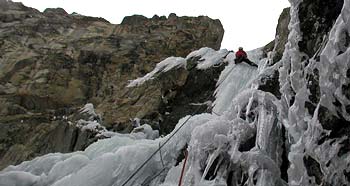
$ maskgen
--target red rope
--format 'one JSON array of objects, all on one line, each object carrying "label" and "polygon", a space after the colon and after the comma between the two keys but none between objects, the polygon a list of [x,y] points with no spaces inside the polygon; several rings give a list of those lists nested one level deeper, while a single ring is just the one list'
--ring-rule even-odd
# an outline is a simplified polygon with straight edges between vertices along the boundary
[{"label": "red rope", "polygon": [[182,185],[182,181],[184,172],[186,165],[188,154],[187,149],[185,152],[185,159],[182,169],[180,178],[178,186],[181,186]]}]

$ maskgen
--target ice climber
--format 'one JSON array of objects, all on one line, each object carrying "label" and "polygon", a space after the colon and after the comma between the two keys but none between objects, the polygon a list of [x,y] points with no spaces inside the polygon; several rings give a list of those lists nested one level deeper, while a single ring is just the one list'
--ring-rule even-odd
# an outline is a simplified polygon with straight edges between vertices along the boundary
[{"label": "ice climber", "polygon": [[239,49],[235,54],[236,58],[235,59],[235,63],[237,64],[243,62],[243,61],[252,66],[258,67],[258,65],[257,65],[251,61],[247,58],[247,54],[243,49],[243,47],[239,47]]}]

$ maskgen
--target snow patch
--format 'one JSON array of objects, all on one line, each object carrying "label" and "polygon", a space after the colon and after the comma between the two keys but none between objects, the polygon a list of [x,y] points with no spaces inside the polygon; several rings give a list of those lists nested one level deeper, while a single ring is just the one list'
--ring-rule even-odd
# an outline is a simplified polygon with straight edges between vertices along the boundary
[{"label": "snow patch", "polygon": [[186,61],[184,58],[180,57],[170,57],[157,64],[153,71],[152,71],[148,73],[143,77],[138,78],[134,80],[131,80],[127,86],[128,87],[133,87],[141,85],[145,82],[152,79],[158,74],[164,72],[166,72],[174,68],[181,68],[181,67],[185,68],[186,66]]},{"label": "snow patch", "polygon": [[204,47],[200,49],[192,52],[185,58],[179,57],[170,57],[164,60],[157,64],[155,68],[144,76],[130,81],[127,87],[133,87],[141,85],[147,81],[155,78],[158,74],[166,72],[174,68],[182,68],[180,67],[186,68],[187,62],[187,61],[192,59],[193,58],[198,58],[196,62],[197,62],[196,67],[197,69],[204,70],[209,68],[215,65],[221,64],[224,60],[224,58],[230,53],[225,49],[224,49],[217,51],[207,47]]},{"label": "snow patch", "polygon": [[196,67],[197,69],[201,69],[202,70],[207,69],[213,66],[221,63],[224,62],[224,58],[228,55],[229,51],[226,49],[222,49],[218,51],[216,51],[213,49],[206,47],[205,47],[195,51],[191,52],[186,58],[186,60],[190,60],[188,59],[199,57],[197,66]]}]

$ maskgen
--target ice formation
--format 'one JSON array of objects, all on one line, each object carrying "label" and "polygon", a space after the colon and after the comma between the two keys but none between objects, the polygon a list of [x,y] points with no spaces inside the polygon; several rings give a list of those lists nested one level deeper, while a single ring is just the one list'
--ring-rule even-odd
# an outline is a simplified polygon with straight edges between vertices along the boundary
[{"label": "ice formation", "polygon": [[197,57],[201,57],[200,58],[198,61],[199,62],[196,67],[197,69],[201,69],[203,70],[211,67],[217,64],[218,64],[222,63],[224,59],[228,54],[229,52],[225,49],[221,49],[223,50],[216,51],[210,48],[206,47],[205,47],[190,53],[186,58],[186,60]]},{"label": "ice formation", "polygon": [[[115,135],[115,133],[107,130],[104,126],[100,124],[101,122],[100,116],[97,114],[92,103],[86,103],[84,107],[80,109],[80,114],[85,116],[85,118],[80,119],[74,124],[83,131],[87,130],[90,131],[95,134],[96,137],[111,137]],[[70,123],[73,123],[69,121],[67,121]]]},{"label": "ice formation", "polygon": [[217,88],[215,92],[216,98],[214,105],[213,112],[217,114],[221,114],[228,108],[232,105],[232,101],[234,97],[245,89],[254,86],[253,82],[257,77],[260,71],[266,66],[267,60],[266,58],[262,58],[262,53],[261,49],[256,49],[248,52],[248,57],[253,61],[259,63],[259,68],[251,66],[246,63],[242,63],[237,66],[234,62],[234,54],[230,53],[225,59],[229,64],[223,71],[220,76],[217,84]]},{"label": "ice formation", "polygon": [[[350,0],[345,0],[342,11],[335,23],[328,37],[325,41],[326,45],[320,52],[320,57],[319,61],[314,57],[308,60],[303,60],[303,55],[299,50],[298,43],[301,39],[302,34],[299,27],[298,11],[297,6],[303,1],[299,0],[292,0],[290,31],[289,39],[282,60],[283,64],[279,71],[282,97],[281,102],[283,104],[285,115],[284,124],[288,132],[291,145],[288,157],[290,165],[288,171],[288,180],[290,185],[318,185],[322,180],[318,180],[313,176],[307,174],[307,168],[304,164],[305,158],[310,157],[317,160],[322,171],[324,181],[331,185],[340,185],[347,183],[344,171],[349,170],[350,161],[348,153],[340,157],[337,155],[345,139],[341,138],[321,143],[323,137],[329,135],[329,131],[325,130],[320,124],[319,111],[322,106],[327,108],[329,113],[345,119],[349,121],[349,116],[344,107],[350,103],[345,97],[341,91],[342,85],[349,81],[346,76],[346,72],[349,68],[349,62],[350,52],[349,47],[345,43],[345,34],[349,34],[350,28]],[[307,86],[313,83],[308,81],[307,74],[315,70],[319,71],[320,100],[312,116],[306,109],[306,103],[309,99],[310,93]],[[341,111],[337,110],[334,104],[337,100],[341,106]],[[295,100],[291,102],[293,96]]]},{"label": "ice formation", "polygon": [[228,54],[228,50],[224,49],[217,51],[207,47],[204,47],[200,49],[192,52],[185,58],[179,57],[170,57],[164,60],[157,64],[154,70],[142,77],[138,78],[134,80],[131,80],[127,87],[133,87],[138,86],[149,80],[154,79],[159,73],[163,73],[168,71],[174,68],[182,68],[180,67],[186,68],[187,62],[188,59],[199,57],[198,61],[197,59],[198,64],[196,66],[197,69],[201,69],[203,70],[209,68],[214,65],[222,63],[224,59]]},{"label": "ice formation", "polygon": [[[131,82],[128,86],[136,86],[150,79],[160,72],[164,72],[176,67],[185,67],[187,58],[199,57],[198,70],[220,63],[229,62],[219,80],[212,114],[200,114],[181,118],[172,133],[154,140],[148,137],[154,133],[145,125],[146,135],[124,134],[117,134],[111,138],[101,140],[89,146],[85,151],[66,154],[56,153],[39,157],[16,166],[10,166],[0,172],[0,186],[18,185],[29,186],[41,186],[45,185],[62,186],[70,185],[79,186],[133,186],[150,185],[177,186],[184,161],[178,158],[184,149],[188,149],[188,158],[184,173],[183,185],[194,186],[255,185],[261,186],[308,185],[317,185],[318,180],[308,174],[304,162],[307,155],[320,161],[325,180],[331,185],[347,183],[342,171],[350,169],[350,156],[337,156],[342,142],[347,139],[341,138],[319,144],[319,139],[328,132],[322,128],[318,116],[321,106],[328,107],[331,112],[350,121],[350,117],[345,108],[350,102],[341,91],[342,85],[349,81],[346,76],[349,66],[350,50],[343,35],[350,32],[350,0],[345,0],[343,9],[332,30],[320,54],[320,61],[316,63],[316,59],[303,60],[303,54],[299,51],[298,44],[302,34],[299,29],[298,6],[303,0],[290,0],[291,8],[290,35],[281,61],[271,67],[265,67],[270,59],[261,59],[261,50],[252,51],[249,55],[255,61],[259,61],[259,69],[244,64],[234,65],[232,62],[234,55],[226,50],[216,51],[204,48],[192,53],[186,58],[169,58],[156,66],[155,70],[143,77]],[[309,98],[307,74],[318,68],[321,98],[312,116],[307,112],[305,105]],[[279,78],[281,99],[277,99],[273,94],[258,90],[259,77],[277,69],[279,70]],[[284,145],[289,144],[288,160],[289,168],[285,173],[281,172],[282,157]],[[343,106],[340,111],[333,104],[336,99]],[[152,158],[135,174],[148,157]],[[288,181],[281,176],[287,172]]]},{"label": "ice formation", "polygon": [[[92,103],[87,103],[84,107],[80,109],[80,114],[81,114],[85,115],[85,119],[80,119],[76,122],[76,126],[81,130],[83,131],[87,130],[91,132],[98,138],[108,138],[112,137],[116,135],[122,135],[115,132],[109,131],[102,125],[101,126],[101,121],[100,117],[96,112]],[[140,123],[140,119],[139,118],[135,118],[132,120],[134,129],[131,133],[130,135],[125,135],[132,138],[139,139],[155,139],[159,137],[159,133],[157,130],[153,130],[150,125],[146,124],[141,125]],[[70,121],[67,121],[71,124],[74,124]]]},{"label": "ice formation", "polygon": [[166,72],[176,67],[177,68],[185,67],[186,66],[186,62],[184,58],[178,57],[170,57],[157,64],[154,70],[148,73],[143,77],[130,81],[130,83],[126,86],[128,87],[132,87],[140,85],[144,83],[144,82],[154,78],[155,75],[159,73]]},{"label": "ice formation", "polygon": [[80,109],[80,113],[85,113],[89,115],[90,115],[90,119],[93,119],[94,117],[98,117],[98,116],[95,111],[94,106],[92,103],[86,103],[84,107]]}]

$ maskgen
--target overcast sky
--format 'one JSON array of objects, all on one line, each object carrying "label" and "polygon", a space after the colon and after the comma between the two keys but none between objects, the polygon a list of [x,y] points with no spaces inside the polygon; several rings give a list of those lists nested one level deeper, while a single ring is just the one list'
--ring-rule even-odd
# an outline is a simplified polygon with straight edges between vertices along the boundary
[{"label": "overcast sky", "polygon": [[117,0],[12,0],[22,2],[27,6],[35,8],[42,11],[46,8],[54,8],[59,7],[63,8],[69,13],[76,12],[80,14],[97,17],[103,17],[112,23],[119,24],[125,16],[136,14],[143,15],[147,17],[151,17],[156,14],[160,16],[164,15],[168,16],[171,13],[175,13],[179,16],[193,16],[206,15],[212,18],[220,20],[224,27],[225,33],[221,48],[232,50],[236,50],[238,46],[242,46],[247,50],[254,49],[263,46],[274,39],[275,31],[279,15],[285,7],[290,7],[289,0],[219,0],[215,1],[201,0],[174,0],[170,1],[164,0],[125,0],[121,1]]}]

